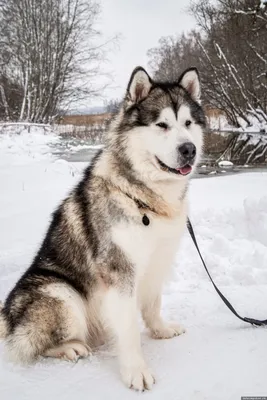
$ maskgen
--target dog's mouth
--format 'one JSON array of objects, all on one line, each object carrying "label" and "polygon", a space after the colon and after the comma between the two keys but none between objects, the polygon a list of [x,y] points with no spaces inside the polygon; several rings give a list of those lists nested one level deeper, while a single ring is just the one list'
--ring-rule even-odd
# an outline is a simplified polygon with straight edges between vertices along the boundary
[{"label": "dog's mouth", "polygon": [[174,173],[175,174],[182,175],[184,176],[189,174],[192,170],[192,166],[188,164],[187,164],[182,167],[173,168],[169,167],[164,163],[156,156],[156,159],[161,169],[162,170],[166,172]]}]

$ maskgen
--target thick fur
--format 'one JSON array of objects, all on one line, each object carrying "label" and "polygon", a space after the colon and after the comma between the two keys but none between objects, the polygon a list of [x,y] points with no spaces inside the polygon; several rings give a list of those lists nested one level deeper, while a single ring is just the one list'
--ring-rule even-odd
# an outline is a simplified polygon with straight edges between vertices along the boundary
[{"label": "thick fur", "polygon": [[2,339],[6,337],[7,333],[7,328],[5,320],[2,312],[3,306],[3,305],[0,301],[0,339]]},{"label": "thick fur", "polygon": [[[0,336],[5,337],[8,351],[14,360],[21,362],[32,362],[40,356],[59,357],[74,360],[79,356],[87,356],[90,350],[108,338],[115,339],[123,382],[137,390],[150,389],[155,381],[143,358],[138,327],[138,312],[141,311],[144,321],[152,336],[158,338],[169,338],[185,332],[181,326],[164,322],[160,316],[161,296],[163,284],[168,275],[182,234],[186,225],[188,176],[176,173],[189,160],[193,170],[201,155],[202,135],[205,119],[199,100],[200,91],[197,71],[193,69],[186,71],[176,83],[155,83],[140,66],[132,74],[122,106],[107,135],[107,141],[103,151],[99,152],[85,172],[83,178],[53,214],[52,221],[42,244],[32,264],[10,292],[0,313]],[[194,145],[196,153],[190,160],[180,152],[181,147],[186,142]],[[145,213],[149,219],[149,225],[145,226],[141,221]],[[162,128],[163,121],[168,128]],[[163,168],[160,162],[167,166]]]}]

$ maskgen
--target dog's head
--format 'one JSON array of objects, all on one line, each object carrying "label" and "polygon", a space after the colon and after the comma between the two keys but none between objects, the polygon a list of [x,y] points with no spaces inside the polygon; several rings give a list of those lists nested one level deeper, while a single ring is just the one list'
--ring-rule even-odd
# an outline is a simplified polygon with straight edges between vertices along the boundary
[{"label": "dog's head", "polygon": [[137,67],[132,73],[124,100],[115,125],[117,136],[116,145],[119,152],[126,153],[127,158],[134,169],[141,173],[149,173],[155,180],[176,179],[182,179],[193,171],[201,156],[203,137],[202,131],[205,126],[205,118],[203,110],[200,104],[200,83],[197,68],[191,68],[185,71],[176,82],[155,82],[142,67]]}]

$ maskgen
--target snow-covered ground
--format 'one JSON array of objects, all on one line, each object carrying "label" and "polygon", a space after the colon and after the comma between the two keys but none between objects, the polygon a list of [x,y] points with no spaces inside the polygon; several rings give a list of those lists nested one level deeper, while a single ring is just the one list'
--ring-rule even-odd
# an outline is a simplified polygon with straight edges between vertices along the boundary
[{"label": "snow-covered ground", "polygon": [[[157,382],[152,391],[144,394],[137,394],[124,387],[119,378],[116,358],[111,350],[103,349],[86,360],[81,360],[75,364],[50,359],[42,360],[33,366],[24,367],[14,365],[5,358],[3,344],[0,344],[0,400],[75,399],[81,400],[116,399],[134,399],[140,396],[147,398],[177,400],[235,400],[245,396],[267,396],[267,328],[254,328],[236,319],[219,299],[205,273],[190,238],[186,234],[177,257],[170,283],[166,286],[163,304],[163,314],[167,319],[180,321],[187,329],[187,334],[170,340],[158,341],[150,339],[142,326],[142,342],[146,359],[156,376]],[[267,315],[267,173],[249,173],[235,176],[193,180],[190,188],[191,217],[204,257],[216,282],[242,315],[264,319]],[[0,136],[0,298],[4,299],[16,280],[29,264],[45,232],[51,212],[79,178],[85,163],[69,163],[52,157],[47,143],[58,141],[58,137],[38,133],[34,135],[10,136]]]}]

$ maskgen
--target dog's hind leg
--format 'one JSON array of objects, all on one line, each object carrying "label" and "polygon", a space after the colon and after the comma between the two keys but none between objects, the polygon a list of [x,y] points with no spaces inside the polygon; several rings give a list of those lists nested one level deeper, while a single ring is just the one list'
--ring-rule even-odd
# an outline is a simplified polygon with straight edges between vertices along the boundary
[{"label": "dog's hind leg", "polygon": [[91,352],[91,350],[88,345],[80,341],[76,340],[72,340],[68,342],[65,342],[62,344],[58,346],[45,351],[43,355],[46,357],[62,358],[71,361],[77,361],[80,357],[83,358],[88,356]]},{"label": "dog's hind leg", "polygon": [[7,347],[12,360],[22,363],[28,363],[34,361],[40,356],[51,355],[57,355],[59,348],[63,351],[68,358],[74,358],[74,353],[84,356],[88,354],[86,343],[88,331],[87,322],[83,301],[78,293],[66,285],[60,284],[50,284],[44,289],[31,293],[32,302],[27,307],[27,298],[22,297],[14,299],[14,310],[15,308],[15,300],[22,307],[17,316],[12,313],[12,304],[10,311],[10,321],[12,321],[12,316],[15,324],[7,336],[6,341]]}]

